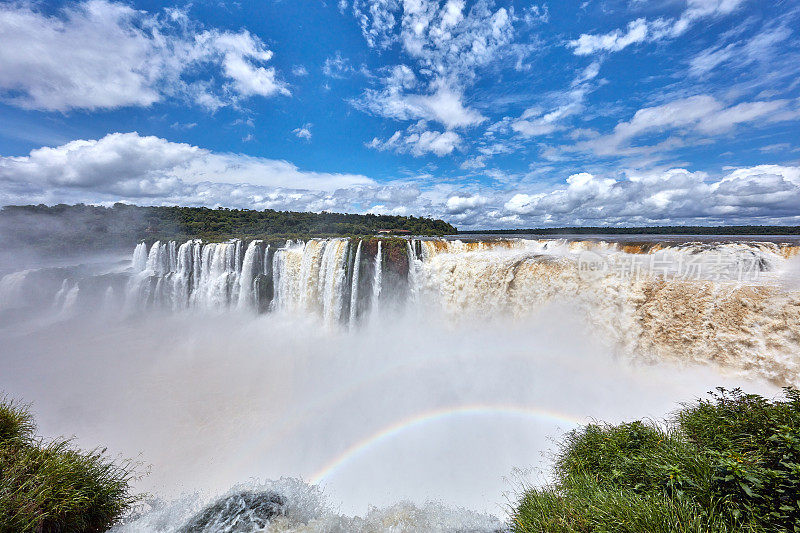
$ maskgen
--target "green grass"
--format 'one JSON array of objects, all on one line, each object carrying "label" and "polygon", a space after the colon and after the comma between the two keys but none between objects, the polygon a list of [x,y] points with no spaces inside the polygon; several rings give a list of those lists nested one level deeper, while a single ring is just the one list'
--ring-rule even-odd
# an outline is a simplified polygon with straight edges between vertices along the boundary
[{"label": "green grass", "polygon": [[556,453],[553,484],[525,490],[512,513],[512,526],[515,532],[764,532],[783,531],[800,532],[800,392],[787,388],[782,399],[772,401],[736,390],[719,389],[708,399],[685,405],[670,419],[660,423],[640,421],[617,425],[592,424],[569,433]]},{"label": "green grass", "polygon": [[34,420],[27,407],[0,396],[0,533],[103,532],[114,524],[138,499],[131,493],[130,484],[134,476],[131,462],[118,462],[106,457],[105,450],[81,451],[72,446],[68,440],[60,439],[47,442],[36,436]]}]

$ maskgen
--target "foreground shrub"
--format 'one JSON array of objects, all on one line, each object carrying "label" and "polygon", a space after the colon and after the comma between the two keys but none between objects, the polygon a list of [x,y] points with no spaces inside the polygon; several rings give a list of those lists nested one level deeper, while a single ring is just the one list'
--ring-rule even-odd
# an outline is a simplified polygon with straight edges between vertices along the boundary
[{"label": "foreground shrub", "polygon": [[682,531],[688,532],[767,531],[800,531],[800,392],[785,388],[785,399],[772,401],[736,390],[719,389],[709,399],[686,405],[664,424],[636,422],[614,426],[593,424],[569,433],[557,454],[552,485],[526,491],[515,508],[512,519],[514,530],[519,532]]},{"label": "foreground shrub", "polygon": [[45,533],[68,532],[101,532],[106,530],[136,501],[130,490],[132,468],[129,462],[118,463],[105,456],[105,450],[86,452],[75,449],[68,440],[60,439],[47,443],[34,435],[35,427],[32,417],[26,407],[0,397],[0,533],[37,532]]}]

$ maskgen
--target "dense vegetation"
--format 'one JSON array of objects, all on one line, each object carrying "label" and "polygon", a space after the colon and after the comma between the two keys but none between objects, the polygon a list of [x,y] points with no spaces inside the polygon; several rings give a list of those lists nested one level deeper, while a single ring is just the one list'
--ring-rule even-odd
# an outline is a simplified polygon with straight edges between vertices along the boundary
[{"label": "dense vegetation", "polygon": [[119,203],[111,207],[83,205],[56,205],[6,206],[0,212],[0,232],[6,244],[24,246],[55,251],[70,251],[119,247],[129,247],[141,240],[183,240],[191,238],[201,238],[208,241],[218,241],[236,237],[245,239],[260,238],[269,240],[356,235],[372,235],[381,230],[399,230],[417,235],[440,235],[457,233],[457,229],[444,221],[418,217],[277,211],[271,210],[258,211],[242,209],[217,209],[186,207],[142,207]]},{"label": "dense vegetation", "polygon": [[32,416],[25,407],[0,397],[0,533],[23,533],[28,532],[45,533],[78,532],[90,533],[106,531],[136,501],[130,492],[131,471],[129,463],[118,463],[106,457],[103,451],[84,452],[76,449],[67,441],[62,439],[46,442],[34,436],[35,426]]},{"label": "dense vegetation", "polygon": [[748,225],[746,226],[664,226],[642,227],[569,227],[522,229],[459,231],[462,234],[478,234],[519,235],[523,234],[546,235],[550,234],[563,235],[596,235],[600,234],[619,235],[649,234],[656,235],[800,235],[800,226],[770,226]]},{"label": "dense vegetation", "polygon": [[758,396],[719,389],[710,400],[687,405],[663,426],[639,421],[615,426],[592,424],[570,433],[557,454],[554,484],[540,489],[530,489],[523,495],[514,512],[512,523],[515,532],[720,532],[747,531],[751,532],[800,531],[800,391],[785,388],[785,399],[770,401]]}]

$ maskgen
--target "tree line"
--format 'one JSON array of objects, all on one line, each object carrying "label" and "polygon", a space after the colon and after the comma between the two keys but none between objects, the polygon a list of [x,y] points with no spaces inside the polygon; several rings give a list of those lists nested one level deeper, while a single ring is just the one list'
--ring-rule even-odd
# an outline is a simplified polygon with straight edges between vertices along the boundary
[{"label": "tree line", "polygon": [[0,210],[0,234],[5,244],[36,247],[55,250],[79,250],[129,246],[141,240],[184,240],[197,237],[207,241],[218,241],[234,238],[252,239],[257,238],[270,239],[373,235],[381,230],[431,236],[457,233],[457,228],[443,221],[425,217],[360,214],[304,212],[195,207],[141,206],[119,203],[109,207],[77,204],[6,206]]}]

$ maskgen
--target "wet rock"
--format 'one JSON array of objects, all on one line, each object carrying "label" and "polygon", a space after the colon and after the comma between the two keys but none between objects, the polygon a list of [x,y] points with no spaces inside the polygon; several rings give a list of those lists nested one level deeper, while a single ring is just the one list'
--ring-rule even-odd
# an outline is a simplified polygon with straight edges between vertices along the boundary
[{"label": "wet rock", "polygon": [[274,516],[285,514],[285,501],[281,495],[273,492],[242,491],[222,498],[204,508],[179,529],[177,533],[248,533],[263,530]]}]

